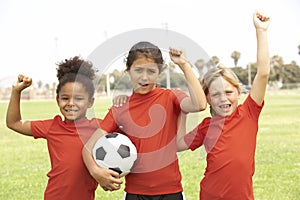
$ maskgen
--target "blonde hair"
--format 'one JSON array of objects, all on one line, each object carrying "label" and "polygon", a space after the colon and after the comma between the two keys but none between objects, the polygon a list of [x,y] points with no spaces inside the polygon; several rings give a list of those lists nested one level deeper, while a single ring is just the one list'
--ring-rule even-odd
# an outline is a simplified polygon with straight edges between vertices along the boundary
[{"label": "blonde hair", "polygon": [[203,90],[205,93],[206,96],[209,92],[209,88],[211,84],[216,78],[221,77],[223,78],[231,84],[238,89],[239,93],[241,91],[240,82],[238,78],[234,72],[230,69],[229,68],[225,68],[222,64],[218,64],[217,66],[209,70],[204,76],[201,83],[202,85]]}]

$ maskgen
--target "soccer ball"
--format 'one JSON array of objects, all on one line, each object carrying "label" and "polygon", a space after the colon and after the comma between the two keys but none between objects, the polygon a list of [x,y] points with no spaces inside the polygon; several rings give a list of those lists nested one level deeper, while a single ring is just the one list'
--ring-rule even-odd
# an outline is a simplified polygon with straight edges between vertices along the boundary
[{"label": "soccer ball", "polygon": [[129,138],[123,134],[118,133],[114,132],[106,135],[100,138],[95,144],[93,148],[93,157],[96,162],[100,167],[113,170],[119,173],[121,177],[127,175],[131,170],[137,157],[137,153],[136,148]]}]

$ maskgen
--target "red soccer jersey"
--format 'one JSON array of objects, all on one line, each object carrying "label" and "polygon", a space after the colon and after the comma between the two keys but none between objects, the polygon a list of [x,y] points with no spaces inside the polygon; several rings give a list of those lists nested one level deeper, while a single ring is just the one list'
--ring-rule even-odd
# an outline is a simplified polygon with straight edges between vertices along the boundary
[{"label": "red soccer jersey", "polygon": [[189,148],[193,150],[204,144],[207,154],[207,165],[204,176],[200,184],[200,196],[201,200],[212,200],[216,199],[229,200],[249,200],[254,199],[252,183],[252,177],[254,173],[254,157],[256,145],[256,139],[258,128],[258,119],[263,105],[259,106],[254,101],[249,95],[243,104],[238,106],[234,113],[230,116],[223,118],[218,116],[211,118],[205,118],[195,129],[185,136],[185,141]]},{"label": "red soccer jersey", "polygon": [[132,172],[125,177],[126,181],[125,190],[126,192],[135,194],[154,195],[174,193],[182,191],[181,176],[178,165],[176,141],[177,127],[177,120],[180,113],[180,101],[187,95],[179,90],[172,90],[157,88],[155,90],[143,95],[134,93],[126,104],[121,107],[112,107],[109,111],[100,127],[109,133],[116,131],[119,129],[130,138],[137,148],[138,156]]},{"label": "red soccer jersey", "polygon": [[76,122],[68,122],[62,121],[61,116],[57,116],[53,119],[47,120],[32,121],[31,124],[32,131],[34,138],[45,138],[47,142],[51,165],[51,170],[47,175],[49,178],[47,186],[44,195],[44,199],[54,200],[64,200],[68,199],[77,200],[94,200],[94,193],[98,184],[90,175],[84,164],[82,157],[82,149],[84,145],[96,129],[100,127],[101,120],[95,119],[90,120],[86,119]]}]

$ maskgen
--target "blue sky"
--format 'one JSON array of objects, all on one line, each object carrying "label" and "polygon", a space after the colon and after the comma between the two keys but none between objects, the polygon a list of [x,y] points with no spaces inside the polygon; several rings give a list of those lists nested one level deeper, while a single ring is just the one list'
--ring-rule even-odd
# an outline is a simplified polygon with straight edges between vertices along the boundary
[{"label": "blue sky", "polygon": [[166,23],[169,30],[180,33],[193,40],[198,44],[211,56],[217,55],[225,66],[233,66],[233,61],[229,56],[235,49],[241,53],[240,65],[244,66],[249,62],[255,62],[256,50],[255,32],[252,22],[252,14],[255,9],[263,10],[271,16],[271,21],[269,32],[270,56],[277,55],[282,56],[286,64],[294,60],[300,65],[300,58],[297,47],[300,43],[300,1],[296,0],[206,0],[187,0],[183,1],[169,0],[151,0],[148,4],[144,1],[132,0],[125,1],[121,0],[108,0],[104,1],[92,0],[79,1],[75,0],[30,0],[26,1],[18,0],[0,0],[0,23],[1,29],[0,36],[0,50],[2,63],[0,77],[0,86],[14,81],[19,73],[29,75],[36,81],[41,80],[45,83],[51,83],[56,82],[56,62],[77,55],[88,57],[92,51],[108,39],[131,30],[145,28],[166,28]]}]

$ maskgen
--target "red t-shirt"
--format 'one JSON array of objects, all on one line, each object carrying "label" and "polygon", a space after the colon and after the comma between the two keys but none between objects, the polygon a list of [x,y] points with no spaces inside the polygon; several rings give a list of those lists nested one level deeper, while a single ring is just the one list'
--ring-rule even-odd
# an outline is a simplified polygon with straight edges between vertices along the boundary
[{"label": "red t-shirt", "polygon": [[263,104],[261,106],[257,105],[249,95],[243,104],[238,106],[234,113],[230,116],[223,118],[219,116],[206,118],[193,130],[185,136],[185,141],[189,148],[194,150],[203,144],[207,152],[207,165],[204,176],[200,184],[200,196],[201,200],[209,199],[210,200],[218,199],[227,200],[249,200],[254,199],[253,193],[252,178],[254,171],[254,157],[256,145],[256,139],[258,128],[258,120]]},{"label": "red t-shirt", "polygon": [[76,122],[68,122],[62,121],[61,117],[57,115],[54,119],[34,121],[31,122],[32,133],[35,138],[45,138],[47,142],[51,165],[51,169],[47,175],[49,178],[47,186],[44,195],[44,199],[57,200],[61,199],[62,200],[70,199],[75,200],[93,200],[95,195],[94,194],[98,184],[90,175],[82,159],[82,149],[84,145],[96,129],[100,127],[101,120],[96,118],[90,120],[86,119]]},{"label": "red t-shirt", "polygon": [[180,105],[181,100],[187,96],[184,92],[177,90],[172,90],[157,88],[155,90],[143,95],[134,93],[126,104],[121,107],[112,107],[101,124],[101,128],[109,133],[120,130],[131,139],[137,148],[138,156],[132,172],[125,177],[126,181],[125,188],[126,192],[135,194],[154,195],[175,193],[182,191],[181,176],[178,165],[176,141],[177,127],[177,120],[181,110]]}]

